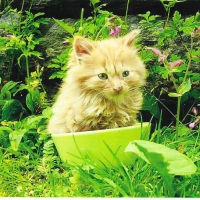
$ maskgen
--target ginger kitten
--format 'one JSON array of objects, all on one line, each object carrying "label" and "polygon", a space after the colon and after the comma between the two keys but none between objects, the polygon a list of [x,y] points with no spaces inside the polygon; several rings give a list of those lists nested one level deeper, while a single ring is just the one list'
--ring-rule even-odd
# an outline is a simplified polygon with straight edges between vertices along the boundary
[{"label": "ginger kitten", "polygon": [[133,125],[136,121],[136,116],[142,104],[142,93],[140,88],[145,84],[146,71],[145,66],[140,58],[137,54],[137,51],[133,45],[135,38],[139,34],[139,30],[134,30],[125,36],[120,38],[113,38],[100,41],[92,41],[83,37],[77,36],[74,39],[73,47],[68,65],[69,69],[67,73],[67,77],[61,88],[60,93],[53,108],[53,115],[48,126],[48,131],[53,134],[58,133],[64,133],[113,128]]}]

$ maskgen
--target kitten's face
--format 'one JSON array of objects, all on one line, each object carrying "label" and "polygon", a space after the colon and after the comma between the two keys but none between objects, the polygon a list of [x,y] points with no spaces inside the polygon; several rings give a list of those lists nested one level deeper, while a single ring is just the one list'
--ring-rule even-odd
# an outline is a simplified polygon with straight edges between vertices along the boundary
[{"label": "kitten's face", "polygon": [[71,69],[76,75],[77,81],[82,89],[90,91],[94,91],[110,100],[115,100],[119,101],[124,98],[125,95],[134,90],[140,88],[144,84],[145,74],[145,68],[143,63],[137,54],[135,49],[132,47],[133,37],[129,36],[125,36],[127,37],[116,39],[111,39],[98,42],[91,41],[81,38],[82,40],[75,46],[78,57],[77,61],[79,64],[75,67]]}]

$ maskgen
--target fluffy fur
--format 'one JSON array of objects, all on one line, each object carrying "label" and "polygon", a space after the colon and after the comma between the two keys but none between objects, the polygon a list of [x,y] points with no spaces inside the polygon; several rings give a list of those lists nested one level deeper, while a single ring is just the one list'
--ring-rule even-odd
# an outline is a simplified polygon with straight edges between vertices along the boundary
[{"label": "fluffy fur", "polygon": [[61,88],[60,92],[53,108],[53,115],[48,126],[48,131],[53,134],[58,133],[64,133],[113,128],[133,125],[136,121],[136,116],[142,104],[142,93],[140,88],[144,85],[145,81],[146,73],[145,67],[142,61],[137,54],[137,51],[133,45],[135,38],[139,33],[139,30],[134,30],[125,36],[120,38],[113,38],[100,41],[92,41],[79,36],[74,37],[73,48],[70,57],[69,64],[69,69],[67,73],[67,77]]}]

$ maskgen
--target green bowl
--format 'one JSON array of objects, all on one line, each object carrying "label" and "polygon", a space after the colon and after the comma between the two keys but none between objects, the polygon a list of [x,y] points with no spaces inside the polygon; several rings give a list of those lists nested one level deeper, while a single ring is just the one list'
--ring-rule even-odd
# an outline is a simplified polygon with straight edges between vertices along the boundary
[{"label": "green bowl", "polygon": [[151,124],[148,122],[144,122],[142,123],[137,123],[136,125],[127,127],[111,129],[91,131],[71,133],[53,134],[52,135],[53,140],[57,149],[59,155],[62,161],[74,165],[82,165],[86,164],[95,165],[99,167],[117,167],[122,164],[129,165],[133,163],[137,155],[127,152],[125,153],[124,151],[126,147],[131,141],[136,140],[148,140],[149,138]]}]

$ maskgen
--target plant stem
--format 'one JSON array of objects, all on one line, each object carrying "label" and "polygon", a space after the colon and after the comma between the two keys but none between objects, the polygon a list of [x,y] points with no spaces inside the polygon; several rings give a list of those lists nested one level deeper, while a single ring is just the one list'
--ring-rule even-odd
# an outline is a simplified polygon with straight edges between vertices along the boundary
[{"label": "plant stem", "polygon": [[193,42],[193,37],[191,36],[190,50],[188,50],[189,56],[188,61],[189,59],[187,66],[187,67],[183,81],[183,84],[185,82],[190,68],[191,67],[192,53],[194,43]]},{"label": "plant stem", "polygon": [[27,74],[28,84],[30,87],[30,82],[29,69],[29,65],[28,56],[25,56],[26,64],[26,70]]},{"label": "plant stem", "polygon": [[170,8],[168,8],[167,11],[167,17],[165,25],[164,29],[166,27],[169,21],[170,13]]},{"label": "plant stem", "polygon": [[173,74],[173,72],[168,73],[170,74],[171,81],[172,81],[177,93],[178,93],[178,87],[175,80],[176,80]]},{"label": "plant stem", "polygon": [[9,77],[8,80],[10,80],[10,77],[12,72],[12,68],[15,56],[15,54],[14,52],[12,56],[11,54],[10,63],[9,64],[8,73]]},{"label": "plant stem", "polygon": [[99,31],[96,36],[95,39],[95,41],[98,39],[100,34],[107,25],[106,23]]},{"label": "plant stem", "polygon": [[[80,27],[83,27],[83,20],[84,12],[84,8],[81,9],[80,23]],[[81,36],[83,36],[83,28],[81,31]]]},{"label": "plant stem", "polygon": [[[177,131],[176,137],[179,137],[178,136],[178,128],[180,121],[180,111],[181,101],[181,97],[178,97],[177,106],[177,110],[176,123],[176,133]],[[176,139],[177,139],[178,138],[176,138]]]},{"label": "plant stem", "polygon": [[30,7],[29,6],[29,11],[30,13],[34,0],[31,0]]},{"label": "plant stem", "polygon": [[131,0],[128,0],[127,3],[126,10],[125,17],[124,21],[126,25],[127,24],[127,20],[128,12],[130,1]]},{"label": "plant stem", "polygon": [[21,9],[21,13],[23,11],[24,7],[25,0],[23,0]]}]

